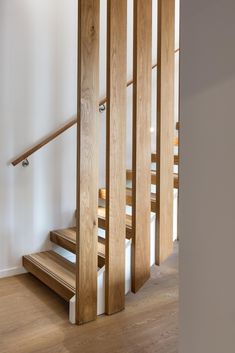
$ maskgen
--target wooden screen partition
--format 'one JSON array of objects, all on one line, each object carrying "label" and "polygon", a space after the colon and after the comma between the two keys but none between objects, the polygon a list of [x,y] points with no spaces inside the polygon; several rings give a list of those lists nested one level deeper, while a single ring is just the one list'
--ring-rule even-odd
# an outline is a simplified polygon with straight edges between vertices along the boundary
[{"label": "wooden screen partition", "polygon": [[126,59],[127,15],[127,0],[108,0],[107,3],[108,8],[107,13],[107,114],[107,122],[106,126],[107,132],[106,175],[106,186],[107,190],[106,207],[107,226],[106,231],[106,272],[105,276],[106,284],[106,314],[112,314],[123,309],[125,305],[125,211],[126,192],[125,190],[126,176],[126,153],[125,149],[126,141]]},{"label": "wooden screen partition", "polygon": [[76,252],[77,256],[76,267],[76,322],[80,324],[96,319],[97,314],[97,226],[98,222],[97,218],[98,202],[98,157],[99,109],[99,17],[99,0],[81,0],[77,3],[79,8],[78,15],[78,120],[78,154],[77,166],[78,170],[77,177],[77,208],[78,212],[77,223],[77,245]]},{"label": "wooden screen partition", "polygon": [[150,174],[151,166],[151,137],[150,133],[151,121],[151,85],[152,63],[152,0],[134,0],[134,39],[133,86],[133,158],[132,197],[133,201],[132,216],[133,237],[132,256],[132,291],[137,292],[150,276],[150,239],[151,185],[151,178]]},{"label": "wooden screen partition", "polygon": [[163,261],[171,254],[173,247],[173,172],[174,156],[173,152],[174,124],[174,43],[175,29],[174,25],[175,11],[175,0],[158,0],[158,73],[157,96],[157,156],[158,160],[157,177],[159,184],[157,187],[157,198],[156,237],[156,264],[160,264]]}]

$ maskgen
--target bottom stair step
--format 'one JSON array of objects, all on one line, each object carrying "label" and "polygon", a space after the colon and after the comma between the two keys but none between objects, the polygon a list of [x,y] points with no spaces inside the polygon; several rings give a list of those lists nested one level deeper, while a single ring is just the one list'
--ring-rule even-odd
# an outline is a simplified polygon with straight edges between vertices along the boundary
[{"label": "bottom stair step", "polygon": [[31,273],[68,302],[74,295],[75,293],[75,265],[66,259],[56,253],[52,251],[43,252],[25,256],[23,258],[23,266]]}]

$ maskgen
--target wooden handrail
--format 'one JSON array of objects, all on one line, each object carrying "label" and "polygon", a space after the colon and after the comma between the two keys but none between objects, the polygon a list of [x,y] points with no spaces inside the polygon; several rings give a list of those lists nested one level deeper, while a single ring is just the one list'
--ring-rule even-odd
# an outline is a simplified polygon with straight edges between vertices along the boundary
[{"label": "wooden handrail", "polygon": [[[74,118],[55,131],[47,136],[32,147],[27,150],[11,162],[12,165],[15,166],[26,159],[31,155],[53,140],[67,130],[77,123],[77,118]],[[100,107],[101,106],[105,104],[107,100],[107,97],[103,97],[99,102]],[[133,83],[133,79],[127,81],[127,87],[131,86]],[[156,68],[158,64],[157,63],[152,66],[152,70]],[[179,48],[175,50],[175,53],[179,52]]]},{"label": "wooden handrail", "polygon": [[15,166],[27,158],[35,152],[63,133],[65,131],[77,123],[77,118],[74,118],[68,122],[60,128],[54,132],[47,136],[45,138],[29,149],[27,150],[22,154],[10,163],[14,166]]}]

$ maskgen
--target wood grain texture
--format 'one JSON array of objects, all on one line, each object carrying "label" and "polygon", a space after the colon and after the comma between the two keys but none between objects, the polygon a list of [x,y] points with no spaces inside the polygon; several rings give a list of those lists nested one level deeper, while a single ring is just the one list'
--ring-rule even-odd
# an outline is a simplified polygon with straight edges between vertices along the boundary
[{"label": "wood grain texture", "polygon": [[[98,214],[99,212],[98,222],[99,228],[104,229],[105,231],[106,227],[106,212],[105,208],[99,207],[99,209]],[[131,216],[126,214],[126,237],[127,239],[131,239],[133,234],[132,233],[132,218]],[[106,195],[106,191],[104,188],[103,191]]]},{"label": "wood grain texture", "polygon": [[158,158],[157,179],[159,182],[159,186],[157,189],[157,208],[158,206],[156,221],[156,264],[159,264],[167,258],[172,253],[173,245],[173,166],[173,146],[172,142],[174,137],[174,61],[175,13],[175,0],[158,0],[158,72],[157,95],[157,152]]},{"label": "wood grain texture", "polygon": [[136,293],[150,277],[150,211],[151,213],[150,204],[151,182],[150,174],[151,164],[151,137],[150,133],[151,121],[151,96],[152,60],[152,0],[134,0],[134,25],[133,80],[133,130],[132,179],[132,226],[133,232],[132,255],[132,291]]},{"label": "wood grain texture", "polygon": [[[151,162],[153,163],[157,163],[157,158],[158,158],[156,153],[152,153],[151,156]],[[179,163],[179,157],[178,155],[174,155],[174,165],[178,165]]]},{"label": "wood grain texture", "polygon": [[[158,177],[156,170],[152,170],[151,173],[151,184],[155,185],[159,185],[157,177]],[[179,183],[178,178],[178,174],[174,173],[173,174],[173,188],[178,189]],[[127,180],[131,181],[133,177],[133,171],[131,170],[127,170],[126,172],[126,176]]]},{"label": "wood grain texture", "polygon": [[106,313],[111,314],[123,310],[125,305],[125,236],[126,228],[125,223],[126,219],[125,210],[125,189],[126,179],[125,175],[126,155],[125,147],[126,143],[126,58],[127,49],[126,47],[127,27],[127,0],[108,0],[107,3],[107,118],[106,129],[107,133],[106,154],[106,185],[107,191],[106,214],[106,272],[105,276],[106,282]]},{"label": "wood grain texture", "polygon": [[61,127],[50,134],[30,148],[20,155],[10,163],[14,166],[15,166],[43,147],[50,142],[77,123],[77,118],[73,118],[73,119],[69,121]]},{"label": "wood grain texture", "polygon": [[61,256],[52,251],[48,251],[30,255],[28,255],[23,257],[23,266],[31,273],[39,279],[63,298],[68,301],[74,296],[75,292],[75,265],[70,262]]},{"label": "wood grain texture", "polygon": [[[72,227],[72,228],[63,229],[51,231],[50,234],[50,239],[53,243],[58,245],[63,248],[75,254],[76,254],[76,227]],[[98,236],[98,246],[97,250],[98,260],[98,267],[100,268],[104,266],[105,256],[105,241],[102,237]]]},{"label": "wood grain texture", "polygon": [[[131,206],[132,206],[132,189],[129,187],[127,187],[126,190],[126,205]],[[151,212],[156,212],[156,195],[155,193],[151,193]],[[105,188],[101,188],[99,194],[99,198],[104,201],[106,200],[107,193]]]},{"label": "wood grain texture", "polygon": [[99,117],[99,113],[98,109],[99,103],[99,18],[100,14],[99,9],[99,0],[80,0],[78,4],[78,72],[78,118],[79,116],[77,138],[78,143],[77,180],[77,208],[78,212],[77,223],[77,247],[76,254],[78,255],[77,260],[76,283],[76,321],[80,324],[96,319],[97,313],[97,244],[98,222],[97,216],[98,202],[98,171],[99,167],[98,158],[99,143],[98,145]]},{"label": "wood grain texture", "polygon": [[165,263],[160,268],[155,266],[151,270],[151,278],[137,295],[131,293],[126,296],[126,309],[117,315],[108,316],[101,316],[95,321],[89,324],[78,327],[68,322],[68,304],[56,294],[30,274],[26,274],[8,278],[0,279],[0,353],[7,353],[130,353],[178,353],[178,275],[177,254],[175,254]]},{"label": "wood grain texture", "polygon": [[[106,211],[105,207],[99,207],[98,210],[98,227],[102,229],[106,230]],[[132,218],[130,215],[126,214],[126,237],[127,239],[131,239],[132,237]],[[99,190],[99,198],[103,200],[107,199],[106,198],[106,189],[104,188]],[[75,212],[75,217],[77,214],[77,212]],[[99,237],[98,238],[99,240]]]}]

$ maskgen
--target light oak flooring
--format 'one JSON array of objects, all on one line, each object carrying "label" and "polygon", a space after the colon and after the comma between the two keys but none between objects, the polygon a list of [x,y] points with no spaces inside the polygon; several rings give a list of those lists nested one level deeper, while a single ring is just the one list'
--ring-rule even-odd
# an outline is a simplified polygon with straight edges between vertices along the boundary
[{"label": "light oak flooring", "polygon": [[74,326],[68,323],[68,305],[48,288],[31,275],[27,274],[0,280],[0,353],[7,353],[118,353],[177,353],[178,337],[178,253],[176,245],[174,255],[161,267],[152,269],[151,278],[137,294],[129,294],[126,298],[126,309],[120,313],[112,316],[100,316],[97,321],[81,326]]}]

